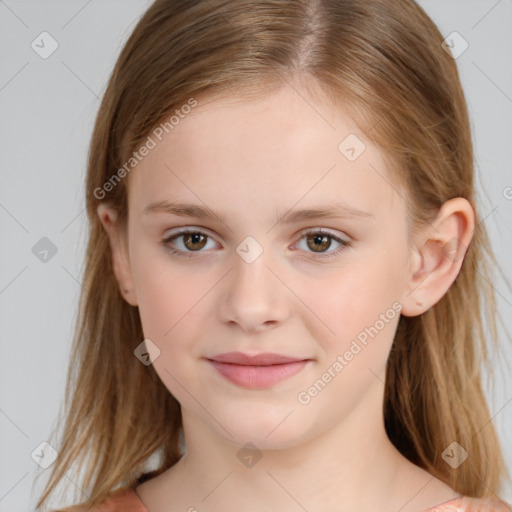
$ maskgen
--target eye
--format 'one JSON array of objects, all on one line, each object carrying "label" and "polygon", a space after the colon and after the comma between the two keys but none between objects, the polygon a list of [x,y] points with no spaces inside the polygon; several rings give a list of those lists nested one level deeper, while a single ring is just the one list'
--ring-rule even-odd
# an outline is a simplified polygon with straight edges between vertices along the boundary
[{"label": "eye", "polygon": [[[161,242],[172,254],[176,254],[180,256],[191,257],[196,252],[205,252],[201,250],[206,247],[207,249],[214,248],[216,244],[212,241],[214,247],[207,247],[208,241],[211,237],[207,234],[196,229],[192,229],[188,229],[182,230],[164,238]],[[177,246],[177,250],[173,248]]]},{"label": "eye", "polygon": [[[202,249],[211,249],[218,246],[208,234],[197,229],[187,228],[174,233],[164,238],[161,243],[170,253],[178,256],[193,257],[195,253],[206,252]],[[341,239],[329,232],[319,229],[304,232],[297,245],[304,240],[305,244],[300,249],[314,254],[314,258],[327,258],[336,256],[352,244],[350,241]],[[334,243],[338,246],[334,250],[328,251]],[[213,246],[208,247],[208,241],[212,242]]]},{"label": "eye", "polygon": [[[330,233],[320,229],[313,230],[303,233],[298,245],[305,239],[305,247],[298,247],[306,251],[315,253],[315,258],[324,258],[333,257],[339,254],[347,247],[351,245],[350,241],[342,239]],[[338,247],[333,250],[328,252],[332,245],[333,240]]]}]

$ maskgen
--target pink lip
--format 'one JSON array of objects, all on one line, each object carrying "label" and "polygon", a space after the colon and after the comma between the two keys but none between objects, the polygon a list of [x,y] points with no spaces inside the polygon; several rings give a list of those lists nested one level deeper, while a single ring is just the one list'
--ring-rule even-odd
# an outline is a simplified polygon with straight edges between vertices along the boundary
[{"label": "pink lip", "polygon": [[253,356],[239,352],[232,352],[218,355],[208,359],[214,368],[224,377],[231,382],[240,386],[252,389],[258,389],[270,387],[275,384],[298,373],[306,364],[310,360],[290,357],[277,354],[268,353],[258,354]]}]

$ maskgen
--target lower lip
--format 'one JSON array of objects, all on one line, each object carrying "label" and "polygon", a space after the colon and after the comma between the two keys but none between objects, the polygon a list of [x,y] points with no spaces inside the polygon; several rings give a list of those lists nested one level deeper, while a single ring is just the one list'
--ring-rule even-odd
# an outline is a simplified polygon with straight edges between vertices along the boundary
[{"label": "lower lip", "polygon": [[210,362],[221,375],[231,382],[242,387],[253,389],[261,389],[270,387],[296,374],[302,370],[308,361],[304,360],[287,363],[264,366],[250,366],[220,362],[210,360]]}]

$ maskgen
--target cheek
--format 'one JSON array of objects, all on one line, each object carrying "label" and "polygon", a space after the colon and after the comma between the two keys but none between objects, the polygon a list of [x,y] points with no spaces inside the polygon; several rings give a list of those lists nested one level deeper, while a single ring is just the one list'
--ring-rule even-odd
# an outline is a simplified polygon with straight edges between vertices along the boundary
[{"label": "cheek", "polygon": [[315,315],[321,319],[328,328],[335,332],[352,331],[356,328],[375,321],[398,300],[401,294],[403,279],[403,264],[397,264],[394,254],[388,255],[382,253],[382,257],[360,258],[358,262],[353,261],[345,267],[341,267],[337,270],[312,277],[307,282],[298,278],[296,285],[297,294]]},{"label": "cheek", "polygon": [[205,335],[204,330],[205,323],[211,314],[215,302],[214,288],[220,277],[214,270],[203,267],[202,271],[190,264],[179,262],[167,254],[164,248],[158,247],[154,248],[149,245],[145,249],[142,244],[133,254],[133,276],[137,292],[138,305],[144,336],[152,340],[159,348],[164,359],[172,362],[196,350],[194,343]]},{"label": "cheek", "polygon": [[194,350],[194,343],[201,331],[201,312],[202,300],[211,286],[196,273],[189,271],[187,267],[170,263],[168,257],[145,254],[141,251],[134,260],[134,280],[136,284],[139,312],[145,339],[150,339],[159,349],[159,355],[153,361],[153,367],[167,389],[181,403],[186,403],[189,398],[181,383],[187,381],[187,389],[191,387],[190,376],[197,372],[192,355]]},{"label": "cheek", "polygon": [[201,291],[198,287],[197,279],[191,271],[188,277],[186,267],[174,264],[166,253],[164,248],[157,245],[154,247],[147,242],[146,248],[142,242],[131,255],[133,277],[137,294],[139,311],[145,336],[160,344],[169,338],[180,322],[186,319],[187,313],[200,298]]}]

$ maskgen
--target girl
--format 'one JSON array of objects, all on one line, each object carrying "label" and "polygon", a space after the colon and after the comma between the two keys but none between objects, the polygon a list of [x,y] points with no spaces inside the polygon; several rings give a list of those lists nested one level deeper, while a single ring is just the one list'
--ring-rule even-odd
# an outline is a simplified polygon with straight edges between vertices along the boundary
[{"label": "girl", "polygon": [[[506,468],[481,386],[480,367],[487,350],[483,324],[495,325],[492,289],[484,285],[492,255],[475,203],[472,143],[467,109],[455,62],[435,25],[413,0],[197,0],[188,2],[156,0],[141,19],[119,57],[98,114],[89,157],[86,196],[90,227],[81,311],[69,376],[63,437],[51,477],[37,507],[43,506],[62,480],[70,478],[80,491],[79,504],[58,510],[140,511],[398,511],[511,510],[498,496]],[[78,480],[67,475],[74,464],[83,472]]]}]

